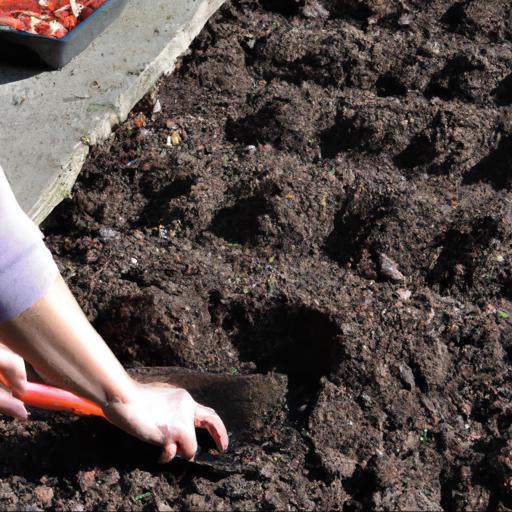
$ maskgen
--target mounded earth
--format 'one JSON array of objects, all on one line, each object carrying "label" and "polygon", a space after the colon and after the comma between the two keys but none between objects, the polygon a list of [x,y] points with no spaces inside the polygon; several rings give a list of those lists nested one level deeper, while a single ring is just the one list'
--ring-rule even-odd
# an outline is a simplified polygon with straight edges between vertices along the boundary
[{"label": "mounded earth", "polygon": [[183,464],[156,465],[156,451],[128,438],[101,421],[34,412],[26,426],[4,418],[0,423],[0,508],[15,509],[253,510],[512,510],[512,6],[501,0],[374,1],[370,0],[229,1],[209,23],[172,76],[161,81],[105,145],[94,147],[73,193],[47,220],[43,230],[66,279],[89,317],[123,363],[130,367],[172,365],[224,374],[280,373],[288,376],[287,405],[273,418],[261,418],[252,437],[234,446],[226,465]]}]

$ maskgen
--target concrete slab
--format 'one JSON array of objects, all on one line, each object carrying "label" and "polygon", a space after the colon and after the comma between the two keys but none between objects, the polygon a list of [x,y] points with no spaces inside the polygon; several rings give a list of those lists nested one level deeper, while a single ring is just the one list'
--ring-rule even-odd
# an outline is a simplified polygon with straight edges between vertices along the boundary
[{"label": "concrete slab", "polygon": [[21,69],[0,60],[0,161],[23,208],[37,223],[41,222],[62,199],[68,195],[88,153],[89,145],[102,141],[111,133],[112,127],[125,119],[132,108],[163,74],[172,72],[177,57],[184,52],[212,14],[225,0],[131,0],[123,15],[83,53],[62,70],[53,72],[42,72],[36,69]]}]

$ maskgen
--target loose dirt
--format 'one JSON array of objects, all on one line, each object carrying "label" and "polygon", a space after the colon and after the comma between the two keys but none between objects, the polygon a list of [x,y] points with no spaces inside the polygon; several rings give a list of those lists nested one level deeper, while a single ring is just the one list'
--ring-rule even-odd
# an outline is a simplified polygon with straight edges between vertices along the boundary
[{"label": "loose dirt", "polygon": [[393,510],[512,510],[512,7],[501,0],[452,1],[332,0],[323,4],[240,0],[227,3],[208,25],[172,76],[161,81],[106,144],[94,148],[72,194],[44,224],[47,240],[82,307],[123,363],[129,366],[173,365],[227,374],[280,373],[288,378],[287,404],[278,417],[262,418],[252,439],[236,444],[226,464],[156,465],[156,453],[101,422],[35,413],[27,426],[2,419],[0,508],[34,510],[51,507],[77,510],[127,508],[138,510],[368,509]]}]

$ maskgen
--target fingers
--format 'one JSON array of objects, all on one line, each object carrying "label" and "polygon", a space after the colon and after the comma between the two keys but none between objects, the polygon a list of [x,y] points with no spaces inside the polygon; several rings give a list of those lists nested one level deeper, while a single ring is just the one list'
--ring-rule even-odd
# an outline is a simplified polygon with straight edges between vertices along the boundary
[{"label": "fingers", "polygon": [[3,389],[0,389],[0,412],[14,418],[19,419],[24,421],[28,419],[28,413],[23,403],[19,400],[11,395],[10,393]]},{"label": "fingers", "polygon": [[163,464],[169,463],[169,462],[173,460],[177,453],[177,447],[176,443],[172,442],[169,442],[164,448],[161,456],[159,462]]},{"label": "fingers", "polygon": [[0,380],[5,385],[12,389],[16,393],[23,393],[27,382],[26,370],[24,362],[22,358],[2,345],[0,345]]},{"label": "fingers", "polygon": [[162,463],[170,462],[178,453],[184,460],[193,460],[196,454],[198,447],[193,420],[191,418],[189,423],[178,422],[172,429],[167,425],[157,427],[163,435],[163,440],[164,448],[159,460]]},{"label": "fingers", "polygon": [[206,428],[215,441],[219,451],[224,452],[228,448],[229,442],[229,437],[225,426],[223,422],[216,412],[212,409],[199,404],[198,404],[195,417],[195,426],[199,428]]},{"label": "fingers", "polygon": [[[23,393],[27,383],[27,379],[25,365],[22,358],[0,343],[0,382],[11,389],[14,393]],[[22,401],[14,397],[9,391],[0,388],[0,412],[7,415],[24,421],[28,419],[28,413]]]},{"label": "fingers", "polygon": [[198,445],[194,429],[192,424],[191,431],[187,431],[181,435],[178,441],[178,453],[186,460],[190,461],[194,459],[198,448]]}]

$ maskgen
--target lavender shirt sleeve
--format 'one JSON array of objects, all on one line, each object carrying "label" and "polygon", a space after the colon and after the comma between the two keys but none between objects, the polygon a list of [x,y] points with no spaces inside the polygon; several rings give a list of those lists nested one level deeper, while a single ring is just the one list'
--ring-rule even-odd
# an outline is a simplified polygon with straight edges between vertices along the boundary
[{"label": "lavender shirt sleeve", "polygon": [[0,323],[13,318],[35,304],[47,291],[58,274],[58,270],[50,252],[45,246],[42,233],[23,211],[17,202],[6,178],[0,166]]}]

